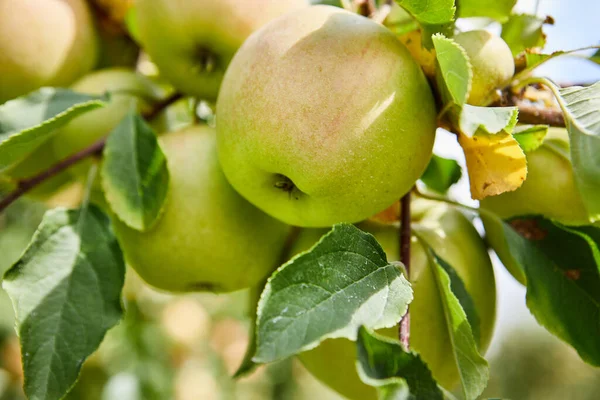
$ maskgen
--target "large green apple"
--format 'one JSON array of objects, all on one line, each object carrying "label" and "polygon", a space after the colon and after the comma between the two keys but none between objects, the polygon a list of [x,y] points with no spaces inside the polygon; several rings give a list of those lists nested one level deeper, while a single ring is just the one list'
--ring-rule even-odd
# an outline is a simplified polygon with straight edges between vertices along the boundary
[{"label": "large green apple", "polygon": [[[112,131],[131,109],[132,105],[137,101],[137,107],[141,111],[149,107],[155,102],[159,100],[160,92],[156,86],[147,78],[130,70],[118,68],[95,71],[87,75],[78,81],[72,86],[72,90],[83,93],[97,95],[103,94],[107,92],[111,95],[110,103],[106,106],[79,116],[60,129],[52,141],[55,153],[59,159],[64,158],[86,148]],[[92,161],[84,161],[69,170],[77,177],[85,177]]]},{"label": "large green apple", "polygon": [[228,0],[136,0],[137,36],[143,47],[158,67],[162,75],[182,92],[209,100],[216,99],[223,75],[233,55],[251,33],[272,19],[289,11],[296,10],[307,6],[307,0],[254,0],[250,1]]},{"label": "large green apple", "polygon": [[484,30],[474,30],[457,34],[453,39],[464,48],[471,62],[473,74],[472,84],[467,103],[474,105],[487,105],[492,98],[494,89],[505,87],[510,81],[514,74],[515,66],[511,50],[503,39],[491,33]]},{"label": "large green apple", "polygon": [[[450,264],[462,280],[475,305],[480,320],[478,344],[481,352],[485,352],[491,339],[495,320],[496,300],[495,283],[492,265],[483,241],[469,220],[456,209],[443,205],[434,207],[418,222],[413,225],[414,229],[426,240],[436,253]],[[452,345],[437,284],[422,245],[414,237],[412,241],[410,278],[414,292],[414,299],[410,306],[411,317],[410,334],[410,347],[420,354],[431,370],[434,377],[442,386],[451,389],[459,380],[459,373],[452,356]],[[346,339],[329,339],[320,344],[317,348],[301,354],[299,358],[307,369],[317,378],[341,394],[353,400],[377,399],[375,389],[361,383],[356,370],[356,344]],[[385,250],[389,260],[399,260],[397,227],[368,223],[359,227],[373,234]],[[324,231],[318,230],[302,230],[294,251],[299,252],[315,243]],[[384,329],[380,333],[397,338],[397,329]]]},{"label": "large green apple", "polygon": [[216,141],[214,129],[206,126],[193,126],[174,133],[168,133],[161,137],[161,146],[167,158],[171,178],[169,195],[162,217],[151,230],[143,233],[132,229],[115,219],[114,227],[128,263],[150,284],[160,289],[177,292],[207,290],[218,292],[232,291],[249,287],[257,283],[276,267],[290,228],[272,218],[253,206],[236,193],[226,180],[219,166],[216,151]]},{"label": "large green apple", "polygon": [[[569,142],[567,130],[559,128],[550,128],[541,146],[533,152],[527,153],[528,175],[522,186],[513,192],[508,192],[481,200],[480,204],[482,208],[493,212],[503,219],[508,219],[520,216],[541,215],[567,225],[586,225],[590,223],[588,213],[576,185],[569,154]],[[483,214],[482,218],[486,232],[486,237],[509,272],[520,282],[525,284],[525,276],[523,272],[514,262],[509,249],[504,239],[503,232]]]},{"label": "large green apple", "polygon": [[431,156],[436,126],[436,112],[432,94],[423,73],[408,51],[389,30],[367,18],[330,6],[314,6],[278,18],[254,33],[237,52],[224,78],[217,105],[217,125],[219,158],[225,173],[234,188],[251,202],[271,215],[291,225],[321,227],[340,222],[358,222],[385,209],[409,190],[425,169]]},{"label": "large green apple", "polygon": [[42,86],[66,86],[93,68],[97,57],[97,38],[87,5],[84,0],[0,0],[0,104],[12,98],[23,95]]}]

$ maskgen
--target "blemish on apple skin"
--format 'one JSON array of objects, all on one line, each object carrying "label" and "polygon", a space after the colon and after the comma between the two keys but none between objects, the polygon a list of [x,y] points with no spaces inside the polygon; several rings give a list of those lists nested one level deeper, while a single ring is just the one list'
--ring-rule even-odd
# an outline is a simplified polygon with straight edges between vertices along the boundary
[{"label": "blemish on apple skin", "polygon": [[209,291],[214,292],[223,291],[221,286],[213,283],[207,282],[197,282],[190,284],[187,289],[191,291]]}]

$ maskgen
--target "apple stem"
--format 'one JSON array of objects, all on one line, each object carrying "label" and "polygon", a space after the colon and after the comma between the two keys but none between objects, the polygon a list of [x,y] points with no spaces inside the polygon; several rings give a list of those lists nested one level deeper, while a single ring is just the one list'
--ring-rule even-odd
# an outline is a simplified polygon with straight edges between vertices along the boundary
[{"label": "apple stem", "polygon": [[[411,191],[409,191],[401,198],[401,223],[399,233],[400,255],[400,259],[404,266],[407,280],[410,280],[410,263],[411,241],[411,212],[410,208],[411,200]],[[409,351],[410,331],[410,317],[409,308],[400,322],[399,327],[399,338],[406,351]]]},{"label": "apple stem", "polygon": [[370,17],[371,16],[376,12],[377,8],[373,0],[357,0],[355,1],[356,13],[366,17]]},{"label": "apple stem", "polygon": [[562,111],[557,107],[541,107],[534,104],[530,101],[524,100],[525,91],[524,87],[519,93],[513,93],[511,89],[509,88],[502,92],[499,100],[491,104],[490,106],[495,107],[516,106],[518,109],[518,117],[519,123],[531,124],[533,125],[542,124],[557,127],[566,127],[565,121]]},{"label": "apple stem", "polygon": [[152,109],[147,112],[143,114],[144,119],[148,120],[148,121],[152,120],[168,107],[184,97],[182,93],[174,92],[163,100],[154,105]]},{"label": "apple stem", "polygon": [[[0,200],[0,213],[4,210],[11,204],[29,191],[45,181],[55,176],[61,172],[78,163],[78,162],[91,156],[100,156],[104,148],[106,141],[106,136],[86,148],[62,160],[43,171],[31,177],[19,180],[16,189]],[[183,97],[181,93],[176,92],[155,105],[151,110],[143,115],[146,120],[152,120],[166,108]]]},{"label": "apple stem", "polygon": [[527,124],[537,125],[538,124],[546,124],[555,127],[564,127],[566,126],[563,114],[560,109],[548,108],[541,108],[534,105],[530,105],[520,100],[513,100],[513,103],[519,108],[519,122]]}]

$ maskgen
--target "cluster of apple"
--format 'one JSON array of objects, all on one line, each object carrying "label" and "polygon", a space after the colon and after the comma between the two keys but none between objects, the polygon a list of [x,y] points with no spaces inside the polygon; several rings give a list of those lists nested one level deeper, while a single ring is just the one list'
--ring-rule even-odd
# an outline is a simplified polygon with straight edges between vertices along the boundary
[{"label": "cluster of apple", "polygon": [[[251,287],[264,279],[281,261],[311,247],[324,233],[321,229],[340,222],[359,223],[363,230],[373,233],[391,260],[398,260],[397,223],[363,222],[393,204],[413,187],[431,159],[438,112],[429,80],[435,72],[435,54],[422,47],[418,31],[398,37],[379,22],[332,6],[312,6],[304,0],[136,0],[131,25],[133,35],[167,81],[185,95],[216,102],[216,128],[196,123],[175,132],[157,124],[171,177],[168,199],[158,223],[149,231],[140,233],[113,217],[113,225],[129,264],[153,287],[176,292],[203,290],[225,292]],[[0,0],[0,104],[42,86],[68,86],[76,91],[92,94],[112,93],[110,105],[75,118],[25,160],[6,172],[13,179],[28,177],[106,136],[123,118],[133,98],[141,112],[164,98],[164,88],[131,68],[95,69],[99,45],[91,15],[84,0]],[[453,265],[475,302],[481,322],[477,340],[482,352],[490,341],[495,315],[495,288],[492,268],[484,243],[468,219],[450,206],[419,200],[414,201],[414,227],[444,259]],[[575,188],[570,163],[563,150],[569,144],[560,131],[529,156],[529,177],[521,189],[485,200],[482,204],[504,218],[535,212],[575,224],[586,218],[585,210]],[[449,344],[444,335],[442,308],[424,252],[416,238],[413,242],[411,279],[415,296],[412,305],[411,346],[422,355],[440,384],[450,388],[458,377],[458,369],[448,360]],[[515,73],[511,50],[500,38],[484,31],[471,31],[453,36],[468,54],[474,72],[469,104],[488,105],[494,90],[507,84]],[[359,399],[376,398],[373,388],[348,383],[355,374],[354,348],[348,340],[330,340],[301,357],[306,366],[318,377],[346,396]],[[34,192],[41,197],[74,179],[84,179],[91,160],[51,179]],[[304,227],[289,254],[282,254],[291,226]],[[563,189],[548,191],[547,170],[557,171],[552,184]],[[98,185],[95,199],[109,212]]]}]

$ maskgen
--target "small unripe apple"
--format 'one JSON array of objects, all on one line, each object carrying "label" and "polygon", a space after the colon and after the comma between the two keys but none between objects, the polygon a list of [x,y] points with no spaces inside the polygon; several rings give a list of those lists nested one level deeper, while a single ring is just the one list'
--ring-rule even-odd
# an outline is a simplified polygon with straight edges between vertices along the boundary
[{"label": "small unripe apple", "polygon": [[[76,118],[60,129],[53,139],[54,152],[58,158],[62,159],[84,149],[111,132],[132,108],[133,104],[137,104],[138,110],[142,111],[158,100],[160,96],[160,90],[149,79],[133,71],[119,68],[96,71],[87,75],[78,81],[70,88],[74,91],[93,95],[99,95],[109,92],[111,97],[109,104],[104,107],[91,111]],[[92,161],[83,161],[68,170],[79,178],[85,177]]]},{"label": "small unripe apple", "polygon": [[[495,322],[496,296],[493,268],[483,241],[469,220],[456,209],[442,205],[433,207],[420,221],[413,224],[413,228],[428,242],[436,253],[450,264],[462,280],[475,305],[480,321],[477,341],[480,352],[484,353],[490,342]],[[436,280],[422,244],[413,237],[411,244],[410,280],[414,291],[414,299],[410,306],[410,347],[419,353],[430,369],[437,382],[448,389],[452,389],[459,379],[459,372],[453,359],[451,339],[448,334],[448,327]],[[299,355],[300,360],[313,375],[334,390],[352,400],[376,400],[377,396],[375,389],[361,382],[356,369],[356,343],[346,339],[328,339],[314,349]],[[389,261],[399,260],[398,228],[390,225],[369,223],[358,226],[374,235],[385,251]],[[297,252],[305,250],[316,242],[324,231],[318,230],[303,230],[293,250]],[[398,328],[381,329],[380,333],[393,338],[398,338]]]},{"label": "small unripe apple", "polygon": [[97,56],[97,38],[87,5],[84,0],[0,0],[0,104],[8,100],[25,94],[42,86],[67,86],[94,67]]},{"label": "small unripe apple", "polygon": [[161,146],[167,158],[170,175],[170,187],[163,214],[153,227],[147,232],[135,231],[114,217],[114,227],[127,261],[145,281],[159,289],[176,292],[208,290],[218,292],[232,291],[249,287],[257,283],[276,267],[290,228],[270,217],[253,206],[236,193],[226,180],[218,163],[214,128],[195,125],[177,132],[164,134],[160,139]]},{"label": "small unripe apple", "polygon": [[178,0],[136,0],[135,7],[137,26],[137,35],[141,45],[158,67],[162,75],[182,92],[208,100],[216,99],[223,76],[233,55],[251,33],[272,19],[287,12],[299,9],[308,5],[307,0]]},{"label": "small unripe apple", "polygon": [[217,125],[219,158],[226,176],[237,191],[262,210],[288,224],[309,227],[328,226],[340,222],[356,222],[382,211],[408,191],[426,168],[431,155],[436,126],[436,112],[431,90],[420,68],[408,51],[389,30],[369,19],[331,6],[313,6],[278,18],[251,35],[235,56],[224,78],[217,105]]},{"label": "small unripe apple", "polygon": [[514,75],[515,65],[511,50],[503,39],[485,30],[475,30],[461,33],[452,38],[463,47],[467,54],[471,63],[473,75],[471,88],[467,102],[468,104],[484,106],[488,104],[493,97],[494,90],[506,86],[510,81]]}]

